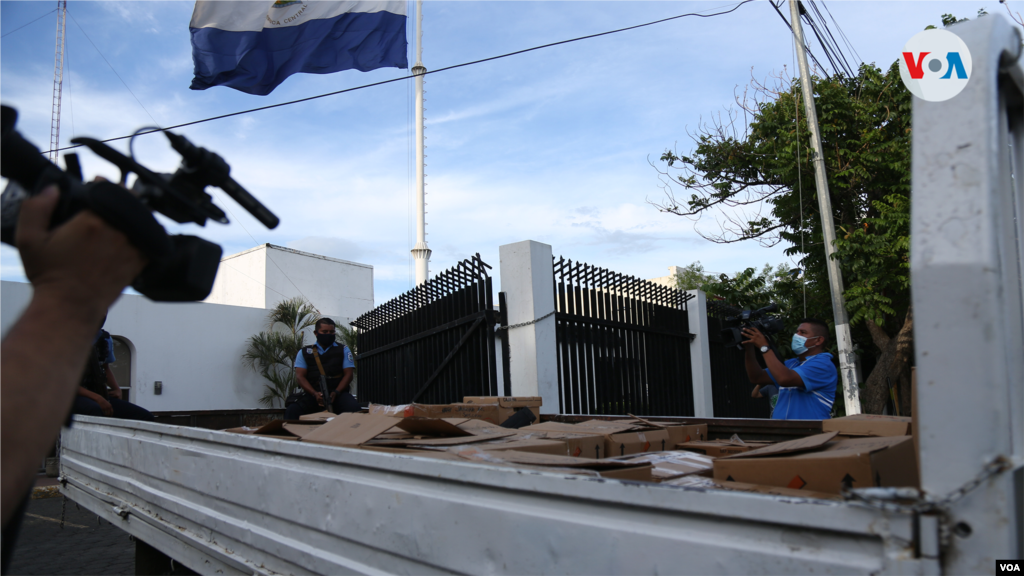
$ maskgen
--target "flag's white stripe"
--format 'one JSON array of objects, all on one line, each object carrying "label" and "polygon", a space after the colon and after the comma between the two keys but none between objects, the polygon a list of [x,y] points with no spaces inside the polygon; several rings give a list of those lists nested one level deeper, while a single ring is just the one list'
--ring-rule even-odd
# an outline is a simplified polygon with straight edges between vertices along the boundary
[{"label": "flag's white stripe", "polygon": [[[247,32],[258,32],[267,27],[274,28],[296,26],[314,19],[326,19],[335,17],[345,13],[374,13],[384,11],[404,16],[406,12],[406,0],[371,1],[363,0],[328,1],[307,1],[301,17],[287,23],[281,19],[295,12],[298,6],[294,4],[281,8],[273,8],[274,2],[270,0],[223,1],[211,0],[198,0],[196,4],[189,28],[215,28],[226,31]],[[277,12],[281,12],[282,18],[276,18]]]}]

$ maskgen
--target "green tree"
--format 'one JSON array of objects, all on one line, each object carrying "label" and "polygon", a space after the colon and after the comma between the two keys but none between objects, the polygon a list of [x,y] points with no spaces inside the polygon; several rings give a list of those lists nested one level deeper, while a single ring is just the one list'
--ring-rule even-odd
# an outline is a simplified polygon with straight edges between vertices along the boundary
[{"label": "green tree", "polygon": [[304,330],[313,326],[321,316],[313,306],[301,296],[280,302],[269,311],[266,329],[248,339],[246,350],[242,357],[243,364],[267,380],[263,395],[260,399],[261,404],[268,407],[283,406],[287,396],[299,388],[294,372],[294,362],[297,355],[304,345]]},{"label": "green tree", "polygon": [[[887,396],[886,378],[905,383],[902,396],[909,400],[909,374],[912,318],[909,308],[909,277],[905,281],[908,243],[896,243],[878,251],[879,244],[901,237],[910,197],[910,129],[911,97],[900,79],[898,62],[884,72],[873,65],[861,65],[857,77],[812,78],[835,227],[844,233],[836,248],[845,283],[848,310],[854,322],[854,340],[863,354],[870,351],[879,360],[864,386],[863,405],[865,412],[880,412]],[[661,211],[694,219],[713,218],[715,223],[710,229],[696,228],[706,239],[721,243],[755,240],[763,245],[788,244],[786,254],[797,259],[806,283],[781,283],[776,291],[795,290],[806,291],[807,315],[833,319],[812,160],[799,81],[779,76],[772,86],[757,82],[738,102],[740,111],[702,124],[694,135],[694,151],[684,155],[668,149],[660,158],[665,198],[653,204]],[[750,274],[743,282],[759,281],[764,274]],[[900,341],[902,354],[887,354]]]},{"label": "green tree", "polygon": [[680,290],[690,290],[703,289],[703,286],[714,281],[716,277],[712,274],[706,273],[702,264],[697,261],[677,271],[675,275],[676,284],[676,288]]}]

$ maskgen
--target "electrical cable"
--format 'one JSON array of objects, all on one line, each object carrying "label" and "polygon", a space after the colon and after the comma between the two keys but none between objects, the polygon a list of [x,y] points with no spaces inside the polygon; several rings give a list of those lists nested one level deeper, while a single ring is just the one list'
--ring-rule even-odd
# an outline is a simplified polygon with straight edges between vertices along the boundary
[{"label": "electrical cable", "polygon": [[[829,29],[824,17],[813,0],[806,0],[817,17],[817,23],[815,24],[816,34],[818,24],[824,32],[818,42],[825,40],[831,40],[827,47],[822,43],[823,47],[834,55],[837,62],[842,65],[844,73],[850,77],[854,76],[853,70],[841,48]],[[810,16],[808,13],[808,20],[811,21]]]},{"label": "electrical cable", "polygon": [[[733,7],[725,11],[708,14],[690,13],[674,16],[646,23],[537,46],[508,53],[427,71],[424,75],[440,73],[464,67],[501,59],[551,47],[632,30],[691,16],[705,18],[728,14],[735,11],[743,5],[754,0],[742,0]],[[415,74],[399,77],[318,95],[216,116],[178,124],[162,128],[162,130],[171,130],[207,122],[305,102],[327,97],[415,78]],[[106,143],[131,138],[131,134],[107,139],[100,141]],[[61,151],[82,146],[74,145],[55,150]]]},{"label": "electrical cable", "polygon": [[[842,38],[843,42],[850,51],[851,55],[858,61],[861,61],[860,55],[850,42],[846,35],[834,16],[825,4],[824,0],[820,0],[821,4],[830,18],[836,26],[836,30],[839,31],[840,38]],[[842,53],[845,60],[846,56],[835,37],[828,28],[828,24],[825,21],[825,17],[818,8],[817,3],[818,0],[809,0],[814,8],[814,12],[818,14],[818,18],[836,47],[837,52]]]},{"label": "electrical cable", "polygon": [[[161,123],[159,122],[153,117],[142,103],[105,57],[71,13],[69,10],[67,13],[93,46],[104,61],[110,68],[147,114],[153,121],[155,125],[160,126]],[[135,136],[134,133],[133,135],[121,137],[120,139],[129,138]],[[61,151],[67,149],[68,147],[60,148],[56,151]]]},{"label": "electrical cable", "polygon": [[[792,26],[780,10],[779,7],[785,0],[780,0],[779,6],[771,1],[769,2],[783,21],[794,35],[795,36]],[[805,43],[805,50],[814,62],[817,68],[824,71],[826,67],[824,67]]]},{"label": "electrical cable", "polygon": [[60,8],[55,8],[45,14],[15,29],[0,36],[0,39],[5,38],[11,34],[20,30],[51,14]]}]

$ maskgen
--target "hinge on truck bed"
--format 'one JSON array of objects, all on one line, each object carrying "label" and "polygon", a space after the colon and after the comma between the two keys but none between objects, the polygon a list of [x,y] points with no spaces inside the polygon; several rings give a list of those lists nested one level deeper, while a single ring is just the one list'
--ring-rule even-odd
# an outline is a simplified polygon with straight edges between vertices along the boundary
[{"label": "hinge on truck bed", "polygon": [[916,488],[897,487],[889,488],[871,488],[843,489],[842,494],[845,500],[859,502],[870,507],[889,512],[914,515],[916,519],[916,555],[920,557],[937,558],[941,550],[949,545],[953,534],[962,535],[957,531],[965,528],[951,525],[949,506],[962,498],[989,479],[1013,468],[1012,462],[1006,457],[1000,455],[989,462],[976,477],[942,498],[934,498],[924,494]]}]

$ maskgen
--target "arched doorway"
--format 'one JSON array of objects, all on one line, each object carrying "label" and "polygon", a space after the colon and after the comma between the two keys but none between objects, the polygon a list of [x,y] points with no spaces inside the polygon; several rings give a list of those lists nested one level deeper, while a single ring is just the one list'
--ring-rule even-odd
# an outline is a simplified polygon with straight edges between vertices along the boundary
[{"label": "arched doorway", "polygon": [[131,375],[132,354],[130,345],[126,339],[120,336],[112,335],[113,347],[113,352],[116,360],[109,365],[116,381],[122,392],[122,400],[129,401],[133,401],[131,397],[131,386],[132,382]]}]

